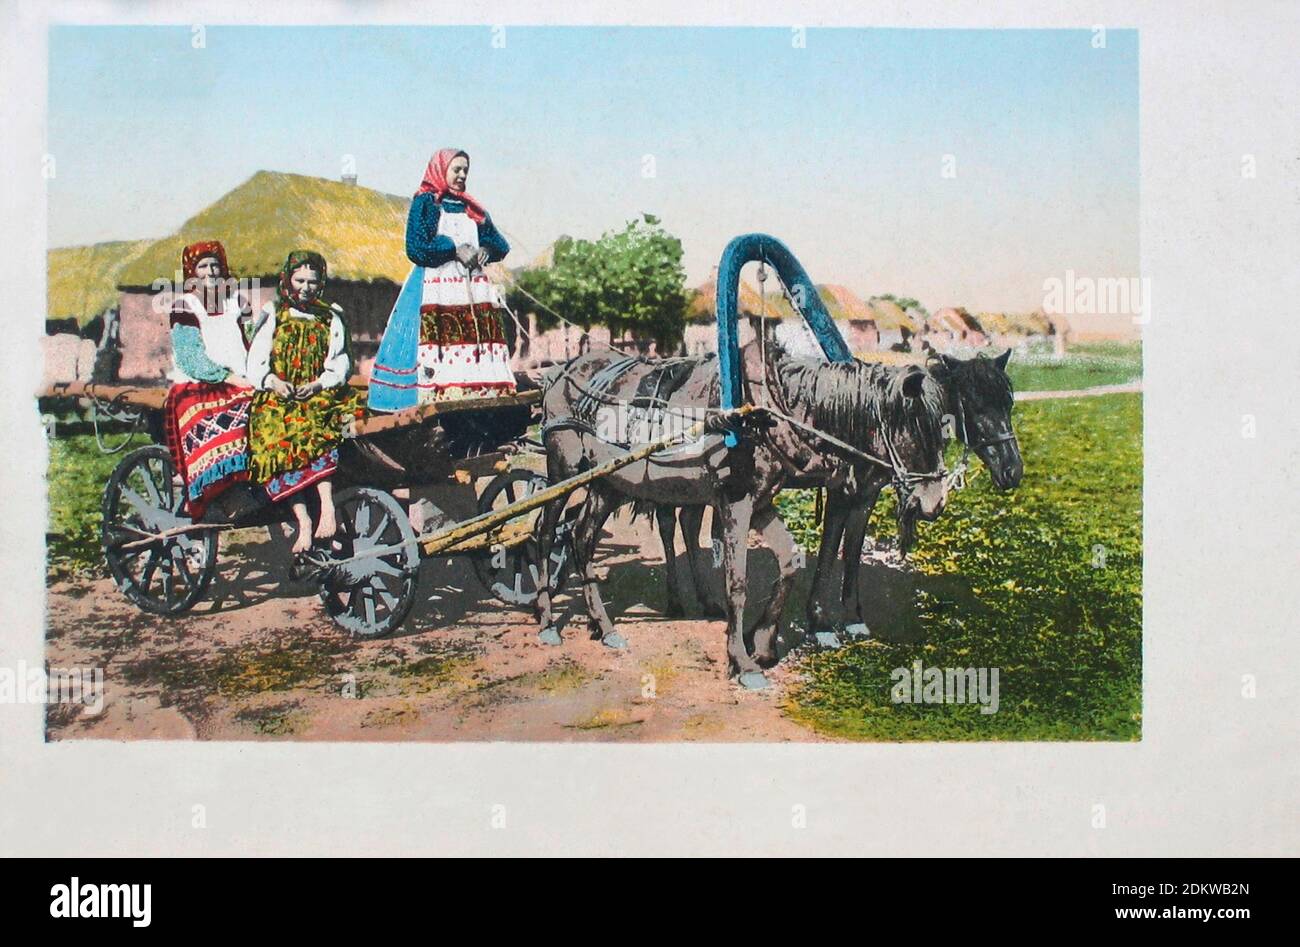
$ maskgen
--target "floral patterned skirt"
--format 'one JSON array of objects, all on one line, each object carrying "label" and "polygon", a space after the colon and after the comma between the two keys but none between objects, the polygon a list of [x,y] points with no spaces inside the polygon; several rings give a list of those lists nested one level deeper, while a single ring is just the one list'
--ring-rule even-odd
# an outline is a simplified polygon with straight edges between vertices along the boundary
[{"label": "floral patterned skirt", "polygon": [[337,466],[338,448],[342,441],[342,428],[346,421],[364,415],[360,393],[344,385],[322,391],[305,400],[283,399],[271,391],[260,391],[254,394],[249,424],[250,476],[255,482],[264,484],[272,500],[281,500],[333,474]]}]

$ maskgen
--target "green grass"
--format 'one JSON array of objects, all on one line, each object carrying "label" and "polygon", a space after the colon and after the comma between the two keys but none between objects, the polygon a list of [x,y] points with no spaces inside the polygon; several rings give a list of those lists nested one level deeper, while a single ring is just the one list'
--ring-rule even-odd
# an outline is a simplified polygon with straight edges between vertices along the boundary
[{"label": "green grass", "polygon": [[1142,357],[1141,344],[1137,342],[1098,342],[1073,345],[1061,360],[1054,359],[1050,351],[1013,354],[1008,366],[1008,372],[1017,390],[1025,391],[1048,390],[1070,390],[1105,385],[1123,384],[1140,379],[1142,371]]},{"label": "green grass", "polygon": [[[789,693],[786,709],[792,717],[827,735],[860,740],[1137,740],[1141,736],[1142,408],[1139,394],[1022,403],[1014,413],[1027,473],[1015,493],[996,493],[982,469],[935,523],[920,525],[908,628],[893,641],[855,642],[839,650],[810,653],[797,664],[802,677]],[[896,704],[890,699],[891,673],[920,659],[926,667],[999,668],[1000,708],[996,714],[981,714],[978,704]],[[815,534],[809,493],[782,499],[795,534]],[[892,502],[882,502],[873,518],[872,529],[882,536],[892,533]]]},{"label": "green grass", "polygon": [[47,535],[47,572],[51,579],[92,572],[104,568],[100,547],[101,505],[104,487],[117,463],[131,450],[145,443],[142,439],[118,455],[104,455],[98,450],[93,434],[55,437],[51,440],[47,483],[50,520]]}]

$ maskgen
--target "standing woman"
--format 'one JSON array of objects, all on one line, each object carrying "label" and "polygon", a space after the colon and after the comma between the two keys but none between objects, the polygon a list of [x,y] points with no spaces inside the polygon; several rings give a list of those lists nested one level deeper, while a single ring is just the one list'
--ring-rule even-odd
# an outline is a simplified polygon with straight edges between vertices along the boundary
[{"label": "standing woman", "polygon": [[514,394],[516,385],[510,365],[499,292],[484,273],[487,264],[503,260],[510,248],[481,204],[466,192],[470,161],[464,150],[442,149],[432,157],[409,211],[405,249],[414,266],[390,315],[371,376],[368,405],[375,411],[395,411],[432,401]]},{"label": "standing woman", "polygon": [[204,241],[185,247],[182,254],[183,287],[170,310],[170,332],[173,354],[172,382],[164,408],[165,440],[184,487],[186,512],[198,520],[215,498],[234,483],[248,479],[248,423],[252,392],[246,373],[247,343],[244,328],[248,317],[246,301],[235,290],[223,246],[217,241]]},{"label": "standing woman", "polygon": [[[251,479],[263,485],[273,502],[291,498],[298,531],[292,552],[307,552],[315,539],[328,539],[337,531],[330,478],[336,472],[344,422],[362,414],[358,394],[347,386],[351,363],[347,332],[341,309],[320,299],[327,277],[326,260],[315,251],[299,250],[290,253],[281,273],[276,298],[264,306],[249,353],[248,370],[255,388],[249,430]],[[319,522],[314,531],[301,491],[315,484],[320,500]]]}]

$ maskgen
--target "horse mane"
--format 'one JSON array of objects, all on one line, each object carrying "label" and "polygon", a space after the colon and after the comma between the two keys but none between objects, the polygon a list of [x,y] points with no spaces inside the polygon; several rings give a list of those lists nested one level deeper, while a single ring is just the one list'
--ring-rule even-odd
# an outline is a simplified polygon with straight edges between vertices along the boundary
[{"label": "horse mane", "polygon": [[[774,366],[776,378],[791,409],[807,411],[812,426],[862,449],[868,449],[872,434],[882,429],[892,441],[908,433],[925,453],[942,451],[943,442],[943,417],[947,401],[943,389],[932,375],[915,365],[891,366],[859,362],[829,363],[821,360],[780,356]],[[904,384],[915,375],[921,376],[920,396],[910,398],[904,394]]]},{"label": "horse mane", "polygon": [[1009,376],[995,365],[995,361],[981,353],[969,359],[933,359],[927,365],[927,369],[946,387],[950,385],[953,392],[974,405],[996,407],[1010,410],[1014,401],[1014,386]]}]

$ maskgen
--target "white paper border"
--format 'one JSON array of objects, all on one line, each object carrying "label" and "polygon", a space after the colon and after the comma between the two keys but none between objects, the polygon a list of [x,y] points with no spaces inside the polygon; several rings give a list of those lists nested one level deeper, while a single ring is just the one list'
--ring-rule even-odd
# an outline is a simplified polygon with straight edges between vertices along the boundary
[{"label": "white paper border", "polygon": [[[987,2],[805,3],[526,3],[457,4],[9,4],[1,13],[5,168],[0,253],[7,324],[0,419],[4,458],[0,499],[0,665],[42,661],[45,448],[30,393],[38,387],[46,234],[42,160],[48,23],[408,23],[599,24],[972,27],[1133,27],[1140,30],[1143,274],[1153,279],[1154,312],[1145,333],[1145,735],[1139,744],[679,745],[196,743],[42,742],[40,706],[0,706],[0,853],[33,855],[745,853],[1155,855],[1296,854],[1298,605],[1296,526],[1300,460],[1295,419],[1300,177],[1296,50],[1300,16],[1292,3],[996,3]],[[1243,181],[1239,162],[1249,152],[1258,161],[1259,177]],[[1240,434],[1243,414],[1255,414],[1259,434],[1251,441]],[[207,806],[207,828],[190,828],[192,804]],[[1258,697],[1241,698],[1242,674],[1258,677]],[[507,828],[491,829],[492,805],[507,806]],[[1091,827],[1095,804],[1106,806],[1107,828]],[[806,806],[807,828],[792,827],[794,805]]]}]

